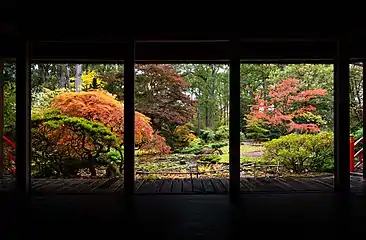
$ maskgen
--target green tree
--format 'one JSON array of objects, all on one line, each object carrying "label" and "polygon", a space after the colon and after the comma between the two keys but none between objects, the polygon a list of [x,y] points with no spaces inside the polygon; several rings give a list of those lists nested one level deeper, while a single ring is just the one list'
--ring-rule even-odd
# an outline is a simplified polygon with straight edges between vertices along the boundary
[{"label": "green tree", "polygon": [[15,76],[16,72],[15,63],[13,62],[5,62],[4,64],[4,68],[1,81],[2,79],[4,86],[4,121],[4,125],[6,133],[6,134],[10,134],[10,132],[14,131],[15,127],[16,115],[16,91]]},{"label": "green tree", "polygon": [[351,131],[355,131],[360,128],[362,128],[363,122],[363,88],[362,86],[363,82],[363,78],[362,74],[363,66],[360,64],[355,63],[357,64],[350,64],[350,123]]},{"label": "green tree", "polygon": [[197,112],[195,124],[198,132],[199,133],[201,129],[209,127],[210,128],[215,128],[221,125],[227,125],[229,121],[229,69],[227,65],[217,64],[185,64],[183,65],[174,66],[177,70],[190,84],[189,92],[193,99],[197,100]]}]

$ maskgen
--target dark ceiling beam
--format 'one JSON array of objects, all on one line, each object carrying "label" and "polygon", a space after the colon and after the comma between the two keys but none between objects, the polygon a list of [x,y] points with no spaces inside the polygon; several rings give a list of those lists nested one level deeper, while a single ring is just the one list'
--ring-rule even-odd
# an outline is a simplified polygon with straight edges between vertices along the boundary
[{"label": "dark ceiling beam", "polygon": [[232,39],[236,39],[242,41],[309,41],[335,40],[341,30],[337,29],[328,29],[318,23],[317,25],[298,26],[294,29],[288,30],[288,28],[279,28],[274,25],[268,25],[267,23],[262,26],[254,25],[256,26],[244,25],[234,31],[218,31],[217,28],[213,31],[202,31],[202,27],[199,25],[196,27],[190,26],[191,31],[185,31],[180,29],[186,29],[187,26],[175,26],[181,31],[165,31],[160,28],[153,28],[154,31],[142,27],[136,30],[136,26],[131,26],[133,30],[127,30],[126,26],[121,27],[120,23],[109,23],[99,27],[84,25],[82,29],[76,29],[68,28],[67,34],[59,29],[64,29],[64,23],[59,24],[53,23],[52,28],[46,28],[41,24],[32,23],[31,28],[27,33],[29,37],[37,41],[52,42],[52,41],[67,42],[78,41],[95,42],[99,42],[103,41],[108,42],[123,42],[133,38],[137,41],[150,42],[158,42],[211,41],[228,41]]},{"label": "dark ceiling beam", "polygon": [[[136,61],[141,62],[147,62],[151,61],[156,62],[162,61],[169,62],[186,61],[190,62],[199,61],[220,61],[224,62],[229,60],[229,51],[227,42],[203,42],[205,43],[189,42],[182,43],[172,42],[159,43],[153,42],[138,42],[136,45]],[[293,42],[261,43],[247,42],[241,44],[239,49],[241,58],[248,61],[269,60],[284,60],[288,59],[297,60],[332,60],[335,55],[335,42]],[[33,58],[36,60],[70,60],[72,61],[93,59],[95,61],[123,61],[124,57],[126,53],[124,44],[111,43],[107,44],[97,43],[57,43],[35,43],[33,47]]]},{"label": "dark ceiling beam", "polygon": [[[142,26],[136,28],[135,22],[130,24],[132,30],[127,30],[129,26],[127,22],[122,25],[120,21],[116,22],[109,21],[105,23],[101,20],[94,24],[83,24],[82,29],[76,28],[67,28],[67,32],[61,30],[70,23],[66,21],[53,21],[49,23],[51,27],[45,27],[44,19],[40,19],[32,18],[27,21],[16,22],[17,17],[8,17],[0,19],[0,36],[3,32],[6,34],[23,33],[33,40],[43,42],[50,42],[54,41],[65,42],[80,41],[91,42],[123,42],[133,38],[137,41],[150,42],[217,41],[228,41],[232,39],[236,39],[242,41],[305,41],[322,41],[335,40],[341,35],[346,35],[350,38],[366,38],[366,26],[363,22],[355,21],[350,24],[345,24],[349,22],[339,20],[341,24],[329,24],[329,19],[322,21],[319,19],[313,22],[308,21],[302,24],[300,22],[292,23],[283,22],[275,19],[271,19],[271,25],[266,20],[249,23],[243,20],[238,22],[239,29],[230,29],[214,25],[205,25],[204,28],[199,24],[191,26],[186,23],[183,25],[175,25],[175,29],[179,29],[179,31],[163,31],[168,28],[163,25],[152,25],[148,27]],[[14,13],[14,10],[8,9],[4,14]],[[290,28],[291,24],[296,24],[296,28]],[[219,29],[229,29],[225,31]],[[190,29],[189,31],[183,29]]]},{"label": "dark ceiling beam", "polygon": [[[335,56],[336,43],[333,41],[309,41],[303,42],[299,41],[285,42],[241,42],[239,50],[242,61],[249,62],[332,62]],[[227,62],[229,58],[228,42],[224,41],[215,41],[213,42],[139,42],[136,45],[136,60],[141,63],[150,62],[214,62]],[[125,47],[125,43],[109,42],[110,43],[80,42],[67,43],[63,42],[34,42],[32,49],[32,55],[34,60],[38,61],[51,62],[122,62],[126,54]],[[1,46],[0,51],[0,55],[7,58],[15,58],[17,49],[16,40],[12,39],[7,40],[3,38],[0,41]],[[359,60],[366,59],[366,46],[360,38],[358,41],[351,42],[350,47],[350,52],[352,60]]]}]

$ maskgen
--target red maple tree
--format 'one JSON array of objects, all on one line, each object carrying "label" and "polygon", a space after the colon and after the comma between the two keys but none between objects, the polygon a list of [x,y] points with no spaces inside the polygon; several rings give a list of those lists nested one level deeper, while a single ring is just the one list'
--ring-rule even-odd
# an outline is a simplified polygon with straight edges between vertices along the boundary
[{"label": "red maple tree", "polygon": [[303,132],[314,132],[319,131],[318,125],[314,123],[299,123],[294,120],[305,113],[313,112],[317,109],[308,102],[312,99],[318,98],[326,95],[326,90],[322,89],[306,90],[301,90],[302,85],[299,80],[290,78],[278,83],[269,90],[269,99],[262,99],[256,96],[255,99],[257,103],[252,106],[251,113],[248,115],[251,122],[257,121],[259,120],[265,124],[282,128],[284,131],[291,132],[297,130]]}]

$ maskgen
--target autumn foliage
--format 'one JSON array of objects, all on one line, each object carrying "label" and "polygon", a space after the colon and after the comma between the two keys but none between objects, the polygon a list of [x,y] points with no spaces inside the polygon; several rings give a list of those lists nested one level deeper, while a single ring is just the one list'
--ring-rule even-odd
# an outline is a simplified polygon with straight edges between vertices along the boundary
[{"label": "autumn foliage", "polygon": [[188,91],[189,83],[168,65],[157,65],[152,64],[148,65],[138,65],[137,67],[138,73],[136,77],[137,81],[142,83],[137,87],[141,89],[136,89],[136,98],[140,100],[137,105],[137,109],[154,119],[159,124],[174,124],[179,125],[187,123],[192,117],[195,111],[194,105],[190,98],[186,93]]},{"label": "autumn foliage", "polygon": [[[82,167],[89,167],[93,176],[95,174],[95,165],[102,163],[99,158],[101,154],[108,153],[112,147],[118,147],[116,135],[112,133],[109,129],[102,124],[97,122],[93,122],[83,118],[63,116],[58,111],[48,110],[42,115],[36,115],[32,116],[32,129],[33,161],[35,165],[33,169],[35,175],[41,174],[42,178],[54,175],[74,175],[78,169]],[[47,159],[46,163],[43,159]]]},{"label": "autumn foliage", "polygon": [[[189,83],[173,69],[171,65],[163,64],[146,64],[142,65],[138,64],[136,67],[136,82],[135,86],[136,108],[137,110],[150,118],[153,128],[166,138],[170,146],[174,145],[171,139],[177,126],[183,125],[189,122],[193,117],[196,110],[195,101],[191,100],[190,96],[187,94],[189,89]],[[105,82],[109,83],[109,86],[114,86],[109,91],[117,94],[119,99],[123,100],[123,89],[121,92],[121,86],[123,86],[124,76],[120,73],[114,74],[107,73],[101,77]]]},{"label": "autumn foliage", "polygon": [[[74,92],[64,93],[60,94],[53,99],[52,102],[51,108],[59,111],[63,114],[72,117],[77,117],[86,119],[90,121],[101,123],[117,135],[120,144],[123,144],[124,130],[124,110],[123,105],[107,92],[99,90],[90,90],[92,91],[78,93]],[[135,142],[138,147],[143,147],[147,150],[152,150],[153,148],[155,152],[168,153],[169,149],[165,143],[165,139],[157,135],[152,128],[148,117],[138,112],[135,112]]]},{"label": "autumn foliage", "polygon": [[280,129],[281,134],[289,133],[293,131],[308,132],[314,132],[319,131],[319,127],[316,123],[306,122],[297,122],[296,119],[316,110],[315,106],[311,105],[309,101],[326,95],[326,90],[322,89],[306,90],[301,90],[301,85],[299,80],[289,78],[278,83],[273,87],[270,90],[268,99],[262,99],[258,97],[255,98],[256,104],[252,105],[251,113],[248,115],[249,124],[254,124],[258,122]]}]

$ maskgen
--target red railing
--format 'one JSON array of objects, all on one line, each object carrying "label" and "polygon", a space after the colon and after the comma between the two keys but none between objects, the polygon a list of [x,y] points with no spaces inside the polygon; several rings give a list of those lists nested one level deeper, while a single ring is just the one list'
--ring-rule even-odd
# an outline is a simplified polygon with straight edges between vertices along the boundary
[{"label": "red railing", "polygon": [[[2,137],[5,142],[6,143],[11,146],[15,151],[16,149],[16,144],[8,138],[5,136]],[[14,155],[13,155],[9,152],[8,151],[7,156],[11,161],[15,163],[16,161],[16,159]],[[15,175],[15,168],[11,166],[10,165],[9,169],[12,175]]]},{"label": "red railing", "polygon": [[[363,163],[363,148],[359,150],[355,153],[355,148],[356,150],[359,145],[359,144],[363,142],[363,137],[362,137],[356,141],[354,141],[354,137],[352,134],[350,137],[350,172],[353,172],[359,168]],[[355,159],[358,159],[357,163],[355,163]]]}]

